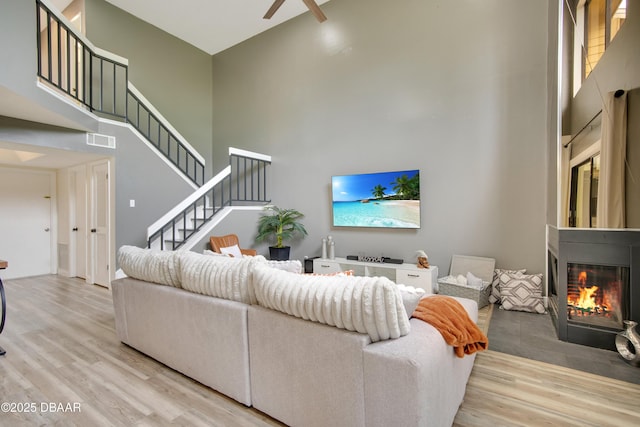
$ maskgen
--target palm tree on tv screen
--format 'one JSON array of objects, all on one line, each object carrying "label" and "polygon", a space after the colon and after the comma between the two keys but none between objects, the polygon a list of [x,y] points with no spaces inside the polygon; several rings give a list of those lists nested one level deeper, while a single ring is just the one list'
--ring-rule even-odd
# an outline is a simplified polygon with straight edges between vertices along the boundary
[{"label": "palm tree on tv screen", "polygon": [[378,184],[372,189],[372,193],[373,197],[377,199],[381,199],[384,197],[385,193],[385,190],[388,188],[381,186],[383,185]]},{"label": "palm tree on tv screen", "polygon": [[406,174],[403,174],[395,179],[393,183],[393,189],[399,197],[399,199],[410,200],[415,200],[419,199],[419,174],[416,174],[413,178],[408,178]]}]

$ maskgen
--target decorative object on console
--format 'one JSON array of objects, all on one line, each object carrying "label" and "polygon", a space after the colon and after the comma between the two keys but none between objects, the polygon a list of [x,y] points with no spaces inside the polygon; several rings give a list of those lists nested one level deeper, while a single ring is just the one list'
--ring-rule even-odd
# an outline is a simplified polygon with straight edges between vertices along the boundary
[{"label": "decorative object on console", "polygon": [[327,244],[328,258],[331,259],[335,259],[335,243],[331,235],[330,234],[327,238]]},{"label": "decorative object on console", "polygon": [[417,260],[417,264],[418,268],[429,268],[428,256],[427,255],[424,250],[419,250],[416,252]]},{"label": "decorative object on console", "polygon": [[273,212],[270,214],[266,214],[261,216],[258,221],[258,233],[256,237],[256,241],[263,241],[269,239],[273,240],[275,237],[276,246],[269,246],[271,260],[289,260],[290,246],[284,246],[283,241],[288,240],[297,236],[306,236],[307,232],[303,224],[298,221],[305,215],[294,209],[282,209],[273,205],[268,205],[263,210]]},{"label": "decorative object on console", "polygon": [[615,342],[618,352],[625,360],[625,361],[633,366],[640,367],[640,335],[636,330],[637,322],[628,320],[623,321],[626,329],[616,335]]}]

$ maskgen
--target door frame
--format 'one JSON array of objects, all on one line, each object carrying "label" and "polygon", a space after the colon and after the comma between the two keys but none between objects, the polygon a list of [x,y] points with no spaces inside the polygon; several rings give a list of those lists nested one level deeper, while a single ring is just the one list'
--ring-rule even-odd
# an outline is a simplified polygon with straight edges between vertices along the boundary
[{"label": "door frame", "polygon": [[[88,189],[87,164],[82,164],[68,169],[69,179],[68,183],[69,211],[68,225],[69,239],[69,264],[68,268],[70,277],[81,277],[86,280],[87,276],[88,238],[87,234],[88,220],[87,216],[88,210]],[[78,247],[76,243],[78,238],[84,239],[84,276],[78,276]],[[84,226],[81,230],[73,231],[74,227],[78,227],[78,215],[84,216]],[[79,185],[83,186],[84,193],[83,200],[78,200],[77,195]],[[79,210],[80,204],[84,205]],[[82,236],[78,237],[79,232]]]},{"label": "door frame", "polygon": [[[108,217],[106,223],[107,229],[105,233],[106,237],[107,253],[109,258],[107,262],[109,274],[107,288],[111,289],[111,282],[114,278],[115,260],[114,241],[115,243],[115,205],[114,201],[115,191],[115,178],[115,168],[113,159],[103,159],[93,162],[87,163],[88,206],[87,213],[87,228],[94,228],[94,203],[95,197],[93,181],[93,167],[99,165],[106,164],[108,173],[107,197],[107,213]],[[95,271],[95,236],[91,233],[87,233],[87,261],[86,282],[94,285],[96,276]]]},{"label": "door frame", "polygon": [[17,171],[23,173],[28,173],[46,175],[49,177],[49,192],[50,214],[49,218],[50,254],[49,264],[50,268],[50,274],[58,274],[58,226],[57,203],[57,175],[55,171],[48,169],[14,167],[10,166],[0,165],[0,169],[5,170]]}]

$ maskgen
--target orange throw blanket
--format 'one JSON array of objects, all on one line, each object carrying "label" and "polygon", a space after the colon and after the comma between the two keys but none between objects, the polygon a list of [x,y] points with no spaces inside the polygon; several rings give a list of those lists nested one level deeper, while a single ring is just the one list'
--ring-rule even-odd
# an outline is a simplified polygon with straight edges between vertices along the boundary
[{"label": "orange throw blanket", "polygon": [[465,354],[469,355],[478,351],[482,351],[488,348],[488,338],[471,319],[464,308],[458,301],[453,298],[446,296],[437,295],[437,296],[422,298],[412,316],[428,323],[435,327],[442,335],[447,344],[453,346],[456,356],[462,358]]}]

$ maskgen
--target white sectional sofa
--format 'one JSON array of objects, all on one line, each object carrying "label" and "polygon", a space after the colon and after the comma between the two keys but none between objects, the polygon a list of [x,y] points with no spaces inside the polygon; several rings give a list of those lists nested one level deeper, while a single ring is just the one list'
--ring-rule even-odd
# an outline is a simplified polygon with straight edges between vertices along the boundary
[{"label": "white sectional sofa", "polygon": [[[290,426],[450,426],[462,401],[475,356],[457,357],[434,327],[418,319],[408,319],[405,306],[413,296],[396,290],[396,285],[384,278],[318,277],[276,270],[261,257],[239,260],[192,253],[159,252],[123,246],[120,251],[120,265],[129,276],[112,282],[117,335],[122,342],[247,406],[251,406]],[[476,301],[458,298],[473,321],[477,321]]]}]

